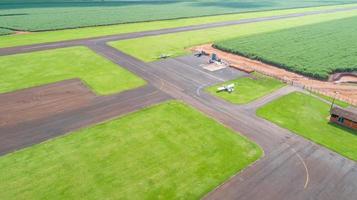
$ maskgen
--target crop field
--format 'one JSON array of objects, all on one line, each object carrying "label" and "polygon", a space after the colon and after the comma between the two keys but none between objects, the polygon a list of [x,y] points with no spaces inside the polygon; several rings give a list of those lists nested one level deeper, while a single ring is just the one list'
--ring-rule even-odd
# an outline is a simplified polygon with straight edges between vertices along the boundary
[{"label": "crop field", "polygon": [[8,29],[6,29],[0,28],[0,36],[3,35],[5,35],[13,33],[14,32]]},{"label": "crop field", "polygon": [[248,37],[241,37],[215,43],[215,47],[222,50],[242,55],[254,59],[263,61],[301,74],[319,79],[327,79],[330,74],[336,72],[357,71],[357,39],[356,35],[357,29],[357,17],[351,17],[307,26],[293,28],[276,32],[261,34]]},{"label": "crop field", "polygon": [[[284,84],[272,78],[257,73],[253,73],[252,77],[245,77],[230,81],[225,83],[212,86],[205,90],[212,94],[222,98],[232,103],[237,104],[243,104],[251,102],[276,90],[284,86]],[[217,87],[224,85],[232,84],[230,83],[235,83],[235,90],[231,93],[225,92],[221,92],[217,93]]]},{"label": "crop field", "polygon": [[283,1],[275,0],[212,0],[208,1],[200,0],[159,0],[155,1],[147,0],[130,1],[124,0],[96,0],[92,1],[88,0],[81,1],[69,0],[54,0],[50,1],[42,0],[31,0],[33,1],[19,0],[14,1],[6,0],[0,2],[0,27],[8,28],[13,30],[34,31],[52,30],[93,26],[134,22],[193,17],[222,14],[253,11],[278,9],[341,4],[352,3],[356,3],[357,0],[325,1],[321,0],[287,0]]},{"label": "crop field", "polygon": [[187,48],[197,45],[209,43],[235,38],[244,38],[255,34],[264,33],[306,25],[315,24],[332,20],[340,19],[357,16],[357,11],[350,11],[342,13],[324,14],[297,18],[263,22],[218,28],[170,34],[146,37],[119,41],[109,43],[114,47],[126,53],[144,61],[148,62],[157,60],[161,54],[167,54],[173,56],[180,56],[188,53]]},{"label": "crop field", "polygon": [[0,57],[0,93],[4,93],[46,84],[73,78],[79,78],[96,93],[102,95],[111,94],[138,87],[145,84],[145,81],[123,68],[121,68],[84,47],[73,47],[67,48],[30,53],[7,56]]},{"label": "crop field", "polygon": [[347,5],[328,6],[318,7],[301,8],[291,9],[279,10],[243,13],[212,16],[190,18],[166,20],[147,22],[143,22],[104,26],[88,27],[84,28],[70,29],[53,31],[37,32],[32,32],[31,34],[27,34],[2,36],[0,39],[0,48],[13,46],[26,45],[49,42],[53,42],[67,40],[102,36],[127,33],[161,29],[203,24],[226,21],[272,16],[279,15],[283,15],[302,12],[317,11],[340,8],[348,8],[357,5],[357,4],[349,4]]},{"label": "crop field", "polygon": [[224,181],[256,160],[262,155],[262,150],[255,144],[195,110],[178,101],[169,101],[107,122],[77,131],[67,135],[8,155],[0,158],[0,199],[144,199],[155,199],[159,197],[163,199],[199,199]]},{"label": "crop field", "polygon": [[257,115],[264,118],[292,131],[293,132],[324,146],[332,150],[353,160],[357,160],[357,134],[352,130],[336,125],[329,123],[329,113],[330,105],[312,96],[296,92],[282,97],[264,106],[257,111]]}]

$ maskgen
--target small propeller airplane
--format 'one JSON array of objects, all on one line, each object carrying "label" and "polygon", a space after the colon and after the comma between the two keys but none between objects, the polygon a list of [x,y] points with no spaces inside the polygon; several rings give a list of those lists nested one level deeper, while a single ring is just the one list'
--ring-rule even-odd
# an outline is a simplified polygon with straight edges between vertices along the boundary
[{"label": "small propeller airplane", "polygon": [[217,92],[219,92],[226,91],[230,93],[234,91],[234,88],[235,84],[233,83],[225,86],[222,86],[217,88]]},{"label": "small propeller airplane", "polygon": [[161,59],[165,59],[170,57],[172,55],[170,54],[162,54],[157,58]]},{"label": "small propeller airplane", "polygon": [[200,51],[196,51],[196,53],[194,55],[197,57],[206,56],[210,55],[208,53],[202,50],[198,50]]}]

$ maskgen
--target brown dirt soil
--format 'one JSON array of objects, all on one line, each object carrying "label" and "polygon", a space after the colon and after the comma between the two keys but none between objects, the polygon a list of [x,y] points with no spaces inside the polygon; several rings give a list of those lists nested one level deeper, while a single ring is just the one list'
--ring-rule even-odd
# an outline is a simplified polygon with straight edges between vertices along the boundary
[{"label": "brown dirt soil", "polygon": [[357,83],[357,72],[343,72],[341,73],[337,73],[333,74],[329,77],[329,81],[333,81],[339,83]]},{"label": "brown dirt soil", "polygon": [[332,97],[337,96],[335,97],[339,99],[347,102],[353,105],[357,105],[357,86],[353,85],[341,84],[330,82],[317,80],[300,75],[277,67],[244,57],[236,55],[219,50],[212,47],[212,44],[207,44],[191,48],[190,50],[195,51],[202,50],[210,54],[215,52],[218,56],[218,57],[228,62],[235,67],[244,71],[251,71],[253,70],[270,76],[284,81],[291,84],[303,87],[306,89],[326,95]]},{"label": "brown dirt soil", "polygon": [[357,83],[357,77],[353,76],[344,76],[340,78],[339,81],[340,82],[353,83]]},{"label": "brown dirt soil", "polygon": [[26,89],[8,93],[0,94],[0,126],[11,126],[22,122],[34,120],[46,117],[51,115],[83,106],[88,105],[95,96],[79,79],[68,80],[59,82],[42,86]]},{"label": "brown dirt soil", "polygon": [[17,31],[13,34],[19,35],[26,34],[31,34],[31,32],[23,31]]}]

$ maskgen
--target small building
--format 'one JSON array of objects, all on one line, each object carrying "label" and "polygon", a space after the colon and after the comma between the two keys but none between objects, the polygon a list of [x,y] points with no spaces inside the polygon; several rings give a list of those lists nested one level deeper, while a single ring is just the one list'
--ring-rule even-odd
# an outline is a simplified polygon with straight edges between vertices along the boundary
[{"label": "small building", "polygon": [[330,117],[330,122],[331,122],[347,127],[352,129],[357,130],[357,109],[355,108],[347,108],[333,107],[330,112],[331,116]]}]

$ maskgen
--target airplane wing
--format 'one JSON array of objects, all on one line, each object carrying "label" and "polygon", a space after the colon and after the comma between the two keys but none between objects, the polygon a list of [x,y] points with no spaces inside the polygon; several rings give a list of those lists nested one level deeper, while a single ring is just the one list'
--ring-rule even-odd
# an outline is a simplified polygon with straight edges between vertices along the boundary
[{"label": "airplane wing", "polygon": [[222,91],[226,89],[225,87],[218,87],[217,89],[218,91]]},{"label": "airplane wing", "polygon": [[227,84],[227,88],[232,88],[236,85],[233,83],[228,85]]}]

